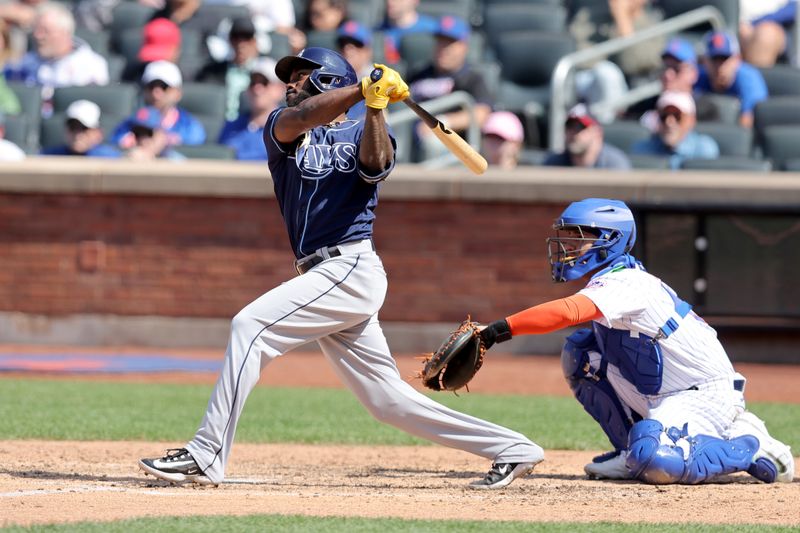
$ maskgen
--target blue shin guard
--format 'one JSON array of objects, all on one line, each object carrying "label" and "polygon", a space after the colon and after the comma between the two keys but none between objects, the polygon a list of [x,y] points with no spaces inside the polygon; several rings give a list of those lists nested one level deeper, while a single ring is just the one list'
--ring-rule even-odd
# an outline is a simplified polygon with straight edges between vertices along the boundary
[{"label": "blue shin guard", "polygon": [[608,437],[615,450],[622,450],[627,447],[629,431],[633,424],[630,413],[623,405],[610,383],[605,377],[605,364],[602,359],[594,334],[591,329],[579,329],[568,337],[562,350],[562,369],[569,385],[576,398],[590,415],[596,420]]},{"label": "blue shin guard", "polygon": [[[760,446],[757,438],[747,435],[728,440],[706,435],[687,436],[686,429],[670,428],[665,431],[661,423],[651,418],[635,423],[629,434],[629,453],[626,464],[635,478],[649,484],[698,484],[720,475],[746,470],[751,466],[753,456]],[[661,444],[665,434],[673,444]],[[685,448],[678,445],[681,440],[688,446],[688,453],[683,452]]]}]

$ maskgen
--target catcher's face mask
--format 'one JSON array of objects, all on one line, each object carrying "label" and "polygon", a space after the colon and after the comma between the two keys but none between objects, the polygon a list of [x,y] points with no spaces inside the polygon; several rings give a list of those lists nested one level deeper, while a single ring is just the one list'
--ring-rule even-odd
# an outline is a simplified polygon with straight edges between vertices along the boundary
[{"label": "catcher's face mask", "polygon": [[547,239],[549,263],[553,280],[557,282],[563,282],[578,279],[607,262],[609,255],[609,249],[618,241],[620,236],[618,232],[579,226],[563,226],[555,225],[556,235]]}]

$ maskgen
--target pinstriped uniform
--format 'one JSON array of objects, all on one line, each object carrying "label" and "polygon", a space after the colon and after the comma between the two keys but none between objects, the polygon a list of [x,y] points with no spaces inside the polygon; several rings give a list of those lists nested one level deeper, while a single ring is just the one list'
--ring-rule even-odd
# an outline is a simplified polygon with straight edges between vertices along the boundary
[{"label": "pinstriped uniform", "polygon": [[713,328],[692,311],[682,318],[677,315],[674,292],[659,279],[639,268],[625,268],[595,277],[579,292],[593,301],[604,316],[598,322],[604,326],[619,330],[629,331],[632,336],[644,335],[656,337],[660,328],[672,317],[679,325],[676,331],[667,337],[659,340],[663,361],[662,385],[657,395],[642,394],[622,374],[616,366],[608,364],[607,377],[621,400],[642,417],[658,420],[666,427],[681,427],[688,422],[688,434],[706,434],[724,438],[733,420],[745,407],[743,393],[733,388],[734,379],[743,379],[735,371]]}]

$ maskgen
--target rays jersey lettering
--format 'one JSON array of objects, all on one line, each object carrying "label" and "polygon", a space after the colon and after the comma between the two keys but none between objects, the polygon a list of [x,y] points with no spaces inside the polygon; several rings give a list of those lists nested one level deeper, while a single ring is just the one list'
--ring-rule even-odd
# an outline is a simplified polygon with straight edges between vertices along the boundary
[{"label": "rays jersey lettering", "polygon": [[[359,120],[346,120],[342,122],[313,128],[293,143],[285,144],[274,139],[273,124],[285,107],[271,113],[265,125],[264,140],[268,156],[268,163],[274,184],[275,196],[280,207],[294,253],[299,259],[321,248],[351,241],[371,238],[374,212],[378,202],[378,186],[361,179],[358,157],[358,149],[363,131],[363,122]],[[382,175],[392,171],[390,166]]]},{"label": "rays jersey lettering", "polygon": [[335,170],[343,172],[353,172],[356,168],[356,162],[357,146],[352,142],[335,142],[331,144],[315,144],[311,142],[312,136],[308,134],[296,151],[296,159],[303,178],[315,180],[326,178]]}]

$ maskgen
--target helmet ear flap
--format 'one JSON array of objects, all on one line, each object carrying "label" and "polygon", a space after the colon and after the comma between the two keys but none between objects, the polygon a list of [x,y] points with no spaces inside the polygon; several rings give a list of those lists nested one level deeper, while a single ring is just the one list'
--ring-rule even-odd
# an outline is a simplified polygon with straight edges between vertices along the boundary
[{"label": "helmet ear flap", "polygon": [[606,260],[608,256],[608,252],[605,248],[601,248],[598,252],[598,255],[601,261],[602,261]]}]

